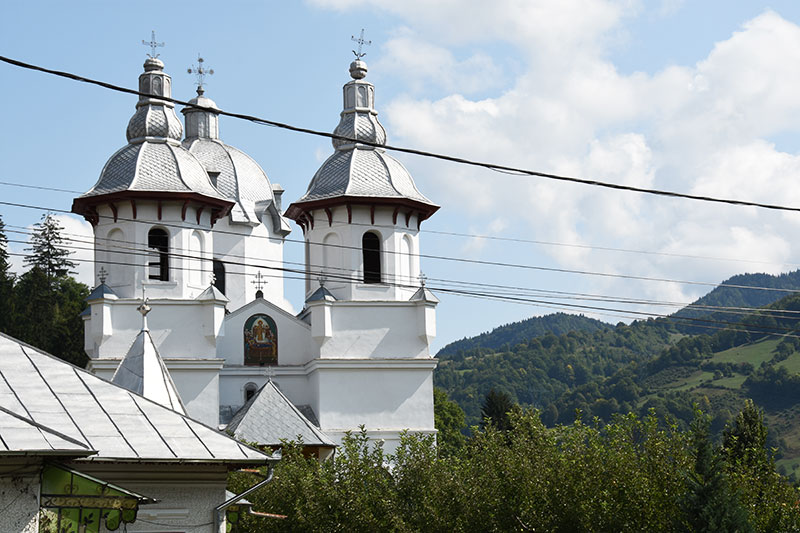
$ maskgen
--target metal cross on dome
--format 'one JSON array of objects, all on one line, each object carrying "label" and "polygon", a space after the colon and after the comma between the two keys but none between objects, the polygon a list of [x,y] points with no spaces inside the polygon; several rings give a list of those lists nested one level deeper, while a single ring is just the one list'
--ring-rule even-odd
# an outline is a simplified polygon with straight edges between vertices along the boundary
[{"label": "metal cross on dome", "polygon": [[362,49],[363,45],[371,45],[371,40],[367,42],[364,38],[364,29],[362,28],[358,39],[355,38],[355,36],[351,36],[351,40],[358,43],[358,50],[352,50],[355,55],[357,60],[363,58],[366,54],[366,52],[362,53]]},{"label": "metal cross on dome", "polygon": [[423,287],[427,286],[426,285],[427,276],[423,273],[421,272],[418,278],[420,282],[420,286]]},{"label": "metal cross on dome", "polygon": [[101,267],[98,272],[98,278],[101,284],[105,284],[106,278],[107,280],[108,273],[104,267]]},{"label": "metal cross on dome", "polygon": [[206,75],[214,75],[214,69],[207,69],[204,65],[204,59],[198,54],[197,64],[192,67],[187,69],[188,74],[195,74],[197,81],[196,80],[197,90],[198,94],[202,94],[204,81]]},{"label": "metal cross on dome", "polygon": [[146,46],[150,46],[152,52],[147,56],[153,59],[158,58],[160,54],[156,54],[156,48],[165,46],[164,42],[159,43],[156,41],[155,32],[156,31],[152,30],[151,35],[151,41],[149,42],[142,40],[142,44]]}]

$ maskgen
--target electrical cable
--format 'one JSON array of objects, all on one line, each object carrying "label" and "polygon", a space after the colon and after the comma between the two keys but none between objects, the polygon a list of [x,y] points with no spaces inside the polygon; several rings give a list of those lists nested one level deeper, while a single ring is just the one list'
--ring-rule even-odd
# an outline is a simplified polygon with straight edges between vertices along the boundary
[{"label": "electrical cable", "polygon": [[[635,192],[653,195],[740,206],[746,206],[774,210],[800,212],[800,207],[794,207],[733,199],[729,199],[639,187],[590,179],[586,179],[536,171],[504,165],[478,161],[433,152],[378,143],[296,126],[251,115],[231,112],[214,108],[216,114],[249,121],[256,124],[274,127],[296,132],[365,145],[392,151],[425,157],[502,172],[599,187],[622,191]],[[129,94],[157,99],[201,110],[208,108],[173,98],[146,93],[68,72],[51,69],[6,57],[0,55],[0,61],[16,66],[102,87],[108,89]]]}]

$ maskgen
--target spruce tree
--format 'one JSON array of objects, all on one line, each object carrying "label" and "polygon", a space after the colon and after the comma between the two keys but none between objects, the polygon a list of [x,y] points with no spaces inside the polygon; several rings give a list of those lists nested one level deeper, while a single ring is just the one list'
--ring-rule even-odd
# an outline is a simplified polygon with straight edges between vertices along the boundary
[{"label": "spruce tree", "polygon": [[487,419],[491,425],[502,432],[511,428],[509,413],[514,408],[515,404],[509,395],[502,391],[491,389],[487,395],[481,409],[481,416],[485,427]]},{"label": "spruce tree", "polygon": [[3,307],[3,311],[0,315],[0,331],[11,334],[13,334],[12,330],[14,313],[14,302],[13,293],[15,280],[15,276],[11,271],[11,266],[9,257],[7,237],[5,233],[5,225],[0,214],[0,303]]},{"label": "spruce tree", "polygon": [[58,277],[74,273],[75,264],[68,257],[73,253],[65,247],[65,241],[61,233],[64,229],[51,214],[42,215],[41,221],[34,225],[34,231],[31,238],[31,247],[25,250],[33,253],[24,259],[26,265],[39,268],[51,281]]},{"label": "spruce tree", "polygon": [[743,506],[735,489],[731,487],[726,473],[725,464],[721,453],[715,450],[709,436],[710,421],[708,417],[699,413],[694,420],[692,428],[692,440],[695,456],[694,468],[687,476],[687,490],[682,501],[685,514],[685,526],[687,531],[698,533],[748,533],[754,531],[746,510]]}]

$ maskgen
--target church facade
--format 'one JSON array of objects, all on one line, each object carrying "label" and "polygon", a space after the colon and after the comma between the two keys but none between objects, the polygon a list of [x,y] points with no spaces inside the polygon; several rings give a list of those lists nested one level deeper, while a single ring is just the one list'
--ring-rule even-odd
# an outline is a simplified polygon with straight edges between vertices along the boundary
[{"label": "church facade", "polygon": [[[159,58],[149,57],[139,78],[140,97],[126,131],[128,143],[108,159],[95,186],[74,200],[72,211],[85,217],[94,226],[97,279],[84,318],[89,370],[110,380],[142,331],[140,311],[144,292],[149,305],[148,332],[188,415],[216,428],[243,417],[241,410],[269,382],[333,442],[340,442],[345,433],[364,426],[370,437],[394,449],[403,430],[434,434],[432,373],[437,363],[428,349],[435,334],[435,298],[420,280],[420,225],[439,208],[418,190],[409,172],[383,149],[387,136],[374,108],[374,86],[365,80],[367,66],[359,58],[350,65],[351,80],[343,87],[343,109],[333,139],[333,152],[312,178],[306,194],[283,209],[283,191],[250,156],[221,141],[218,106],[198,87],[198,96],[183,111],[186,131],[171,102],[172,81]],[[305,249],[305,289],[303,309],[295,315],[286,302],[283,287],[283,247],[292,221],[302,230]]]}]

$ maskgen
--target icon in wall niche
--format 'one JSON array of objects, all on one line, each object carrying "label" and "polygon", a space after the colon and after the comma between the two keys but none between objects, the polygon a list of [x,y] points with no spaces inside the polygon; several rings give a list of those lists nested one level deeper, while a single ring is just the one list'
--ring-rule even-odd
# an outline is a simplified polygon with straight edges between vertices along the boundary
[{"label": "icon in wall niche", "polygon": [[253,366],[278,365],[278,344],[277,327],[273,319],[265,314],[257,314],[248,318],[244,326],[244,365]]}]

